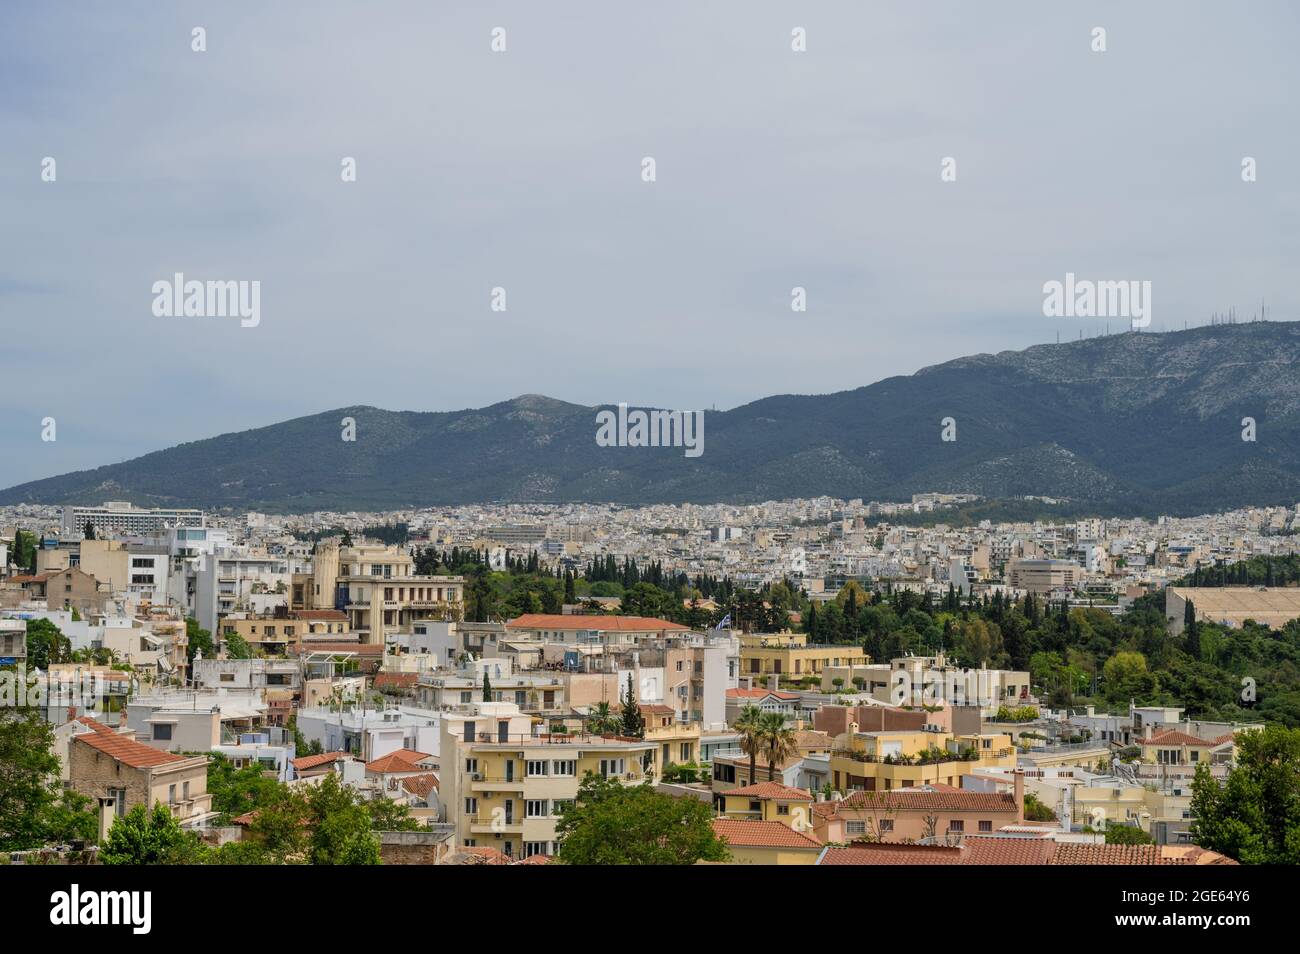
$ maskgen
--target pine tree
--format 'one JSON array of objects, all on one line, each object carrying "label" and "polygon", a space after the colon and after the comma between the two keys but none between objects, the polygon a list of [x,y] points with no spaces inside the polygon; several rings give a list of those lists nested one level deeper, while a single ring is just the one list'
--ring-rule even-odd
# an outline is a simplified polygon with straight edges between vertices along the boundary
[{"label": "pine tree", "polygon": [[645,721],[638,704],[634,688],[632,674],[629,673],[626,694],[622,702],[622,710],[620,732],[621,736],[640,739],[645,737]]},{"label": "pine tree", "polygon": [[485,671],[483,675],[482,690],[482,702],[492,702],[492,691],[488,673]]}]

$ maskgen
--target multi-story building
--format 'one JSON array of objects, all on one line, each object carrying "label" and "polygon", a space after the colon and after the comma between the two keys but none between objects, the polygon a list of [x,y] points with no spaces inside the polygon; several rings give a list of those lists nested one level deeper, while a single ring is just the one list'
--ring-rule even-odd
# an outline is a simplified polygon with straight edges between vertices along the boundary
[{"label": "multi-story building", "polygon": [[449,823],[455,826],[457,845],[492,847],[513,858],[555,853],[558,838],[556,828],[561,806],[572,801],[584,776],[589,772],[635,785],[646,779],[645,767],[653,761],[658,746],[655,741],[575,733],[533,734],[534,720],[511,702],[475,703],[442,715],[440,792]]},{"label": "multi-story building", "polygon": [[861,732],[852,724],[849,733],[836,737],[830,760],[832,787],[837,791],[885,791],[937,783],[961,788],[961,777],[980,767],[1015,767],[1016,751],[1009,736],[1004,734],[978,734],[958,735],[933,729]]},{"label": "multi-story building", "polygon": [[1051,559],[1022,559],[1008,561],[1005,573],[1007,584],[1014,588],[1024,590],[1037,596],[1048,596],[1054,593],[1070,592],[1083,580],[1084,567],[1070,561]]},{"label": "multi-story building", "polygon": [[861,646],[832,644],[808,644],[806,634],[782,633],[778,634],[758,634],[741,636],[741,675],[753,677],[772,675],[795,677],[820,674],[825,667],[849,666],[866,664],[869,660]]},{"label": "multi-story building", "polygon": [[105,836],[114,819],[123,815],[139,804],[149,808],[160,803],[167,806],[183,827],[204,827],[214,815],[207,787],[207,756],[184,757],[137,742],[132,732],[118,732],[90,718],[82,717],[77,722],[84,730],[70,737],[68,749],[68,779],[70,787],[95,801],[101,808],[101,838]]},{"label": "multi-story building", "polygon": [[414,621],[459,619],[463,607],[464,577],[414,574],[414,560],[405,548],[370,544],[342,547],[332,543],[321,543],[314,557],[311,608],[341,610],[347,614],[349,629],[360,634],[364,643],[384,645],[386,633],[411,633]]},{"label": "multi-story building", "polygon": [[204,527],[205,518],[202,511],[194,509],[137,508],[128,502],[108,501],[99,507],[77,506],[64,507],[62,517],[62,531],[64,536],[79,536],[83,534],[87,523],[93,525],[98,536],[101,531],[126,536],[141,536],[161,533],[169,528],[180,527]]},{"label": "multi-story building", "polygon": [[25,640],[26,636],[26,621],[21,619],[0,619],[0,665],[12,665],[20,667],[25,664],[26,656]]}]

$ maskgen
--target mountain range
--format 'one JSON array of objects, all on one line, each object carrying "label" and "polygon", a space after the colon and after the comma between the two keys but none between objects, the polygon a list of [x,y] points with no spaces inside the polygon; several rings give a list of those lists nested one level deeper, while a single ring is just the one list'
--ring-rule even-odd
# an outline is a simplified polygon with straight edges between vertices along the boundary
[{"label": "mountain range", "polygon": [[[817,495],[897,501],[928,490],[1000,498],[1042,494],[1086,504],[1103,513],[1201,513],[1252,504],[1292,504],[1300,499],[1300,323],[1258,322],[1159,334],[1127,333],[957,359],[848,391],[822,395],[775,395],[726,411],[705,411],[703,454],[688,458],[681,448],[597,446],[597,408],[530,394],[478,409],[443,412],[390,411],[366,406],[347,407],[180,445],[117,464],[34,481],[0,491],[0,503],[92,503],[116,498],[147,506],[187,506],[291,512],[314,510],[378,510],[484,502],[741,503]],[[355,419],[355,441],[341,440],[344,418]],[[1255,440],[1243,440],[1244,418],[1253,418]]]}]

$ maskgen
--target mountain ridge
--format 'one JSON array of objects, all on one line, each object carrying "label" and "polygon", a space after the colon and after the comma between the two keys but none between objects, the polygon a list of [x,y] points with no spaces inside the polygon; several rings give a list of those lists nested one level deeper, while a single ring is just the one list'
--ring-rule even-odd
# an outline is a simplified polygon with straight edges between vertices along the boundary
[{"label": "mountain ridge", "polygon": [[[686,459],[681,448],[600,447],[595,443],[596,412],[614,404],[586,406],[531,392],[484,407],[447,411],[390,411],[367,405],[353,405],[184,443],[116,464],[27,482],[0,491],[0,503],[96,503],[122,498],[141,505],[270,510],[378,510],[490,502],[737,503],[821,495],[899,500],[921,491],[969,492],[991,497],[1034,495],[1070,498],[1116,512],[1198,513],[1250,504],[1294,503],[1300,496],[1300,323],[1258,322],[1153,334],[1126,333],[957,358],[849,390],[823,394],[774,394],[725,411],[704,411],[704,455]],[[1241,441],[1243,417],[1255,418],[1258,440]],[[341,441],[343,417],[356,420],[356,441]],[[956,420],[956,441],[941,441],[941,420]]]}]

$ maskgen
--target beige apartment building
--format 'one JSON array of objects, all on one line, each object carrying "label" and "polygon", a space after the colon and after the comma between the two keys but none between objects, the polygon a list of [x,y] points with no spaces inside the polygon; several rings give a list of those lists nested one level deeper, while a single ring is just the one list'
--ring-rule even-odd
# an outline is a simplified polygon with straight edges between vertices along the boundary
[{"label": "beige apartment building", "polygon": [[463,612],[464,578],[460,576],[414,575],[414,559],[404,547],[367,544],[344,547],[330,541],[320,543],[313,558],[312,582],[302,601],[308,609],[336,609],[346,613],[349,630],[359,633],[363,643],[383,645],[385,633],[410,633],[416,620],[458,620]]},{"label": "beige apartment building", "polygon": [[575,798],[582,779],[589,772],[634,785],[646,780],[646,766],[652,763],[658,747],[657,742],[581,733],[534,734],[535,720],[510,702],[473,703],[442,715],[440,746],[440,795],[458,847],[488,847],[514,858],[555,854],[558,840],[556,827],[561,807]]}]

